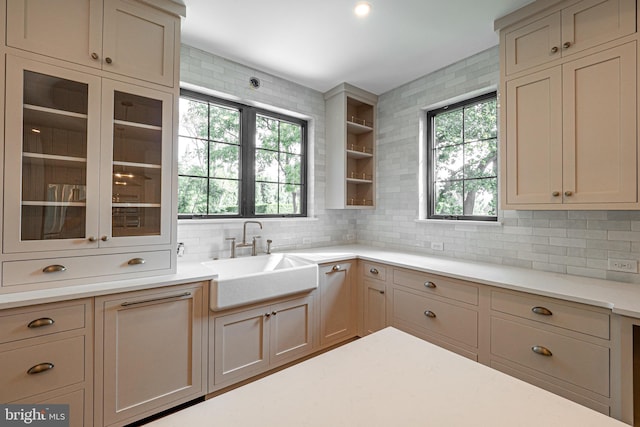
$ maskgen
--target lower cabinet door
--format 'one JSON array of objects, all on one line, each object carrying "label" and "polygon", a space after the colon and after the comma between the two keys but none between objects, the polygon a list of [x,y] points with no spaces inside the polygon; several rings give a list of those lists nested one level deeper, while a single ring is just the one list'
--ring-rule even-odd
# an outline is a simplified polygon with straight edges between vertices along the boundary
[{"label": "lower cabinet door", "polygon": [[313,324],[313,295],[307,295],[303,297],[216,317],[213,322],[214,344],[213,348],[214,360],[213,367],[214,375],[213,388],[219,389],[251,377],[311,353],[313,344],[312,328]]},{"label": "lower cabinet door", "polygon": [[269,307],[261,307],[218,317],[214,321],[214,386],[227,385],[250,377],[266,370],[269,364],[268,345],[268,328],[266,322],[270,314]]},{"label": "lower cabinet door", "polygon": [[355,336],[357,331],[356,315],[357,307],[356,290],[350,273],[351,263],[345,262],[337,264],[325,265],[319,267],[319,297],[320,319],[320,345],[324,347],[339,343]]},{"label": "lower cabinet door", "polygon": [[386,328],[386,304],[385,283],[376,283],[372,281],[364,280],[364,303],[363,307],[364,315],[364,333],[367,335],[382,329]]},{"label": "lower cabinet door", "polygon": [[203,308],[203,284],[186,285],[96,298],[96,355],[102,354],[102,361],[98,356],[96,366],[96,425],[124,425],[200,396],[206,393],[202,376],[203,323],[206,318]]}]

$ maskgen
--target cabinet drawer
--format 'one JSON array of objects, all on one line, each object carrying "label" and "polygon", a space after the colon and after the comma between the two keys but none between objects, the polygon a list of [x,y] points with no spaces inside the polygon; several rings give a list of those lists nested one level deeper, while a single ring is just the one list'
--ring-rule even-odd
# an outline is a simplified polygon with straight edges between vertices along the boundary
[{"label": "cabinet drawer", "polygon": [[[170,250],[149,252],[100,255],[85,257],[77,257],[42,259],[38,260],[10,261],[3,263],[2,286],[11,286],[30,283],[42,283],[91,277],[152,271],[170,268]],[[44,272],[48,268],[53,271]]]},{"label": "cabinet drawer", "polygon": [[53,307],[45,309],[39,308],[37,310],[21,309],[8,311],[0,314],[0,343],[8,342],[51,334],[85,327],[85,303],[64,307]]},{"label": "cabinet drawer", "polygon": [[385,266],[377,264],[368,263],[364,263],[364,277],[367,278],[383,281],[386,281],[386,270]]},{"label": "cabinet drawer", "polygon": [[[541,330],[512,321],[493,317],[491,321],[491,354],[498,356],[580,387],[590,390],[603,396],[609,396],[609,349],[604,347],[551,332]],[[549,355],[540,354],[534,351],[534,346],[543,347],[549,351]],[[539,352],[545,351],[538,348]]]},{"label": "cabinet drawer", "polygon": [[478,316],[476,311],[446,303],[396,288],[393,292],[393,321],[401,321],[424,330],[445,336],[473,347],[477,347]]},{"label": "cabinet drawer", "polygon": [[[29,396],[42,393],[62,387],[84,381],[84,368],[85,348],[84,337],[80,336],[67,339],[54,341],[42,344],[24,347],[0,353],[0,384],[4,384],[0,389],[0,402],[14,401]],[[29,369],[38,365],[47,363],[53,365],[54,368],[37,373],[27,374]]]},{"label": "cabinet drawer", "polygon": [[417,290],[423,291],[431,295],[439,296],[471,304],[478,305],[478,288],[459,280],[436,275],[400,270],[393,270],[393,282],[396,284],[410,287]]},{"label": "cabinet drawer", "polygon": [[610,333],[609,315],[605,313],[562,304],[552,299],[521,294],[515,294],[497,291],[493,291],[491,297],[491,309],[523,318],[548,324],[605,339],[609,339]]}]

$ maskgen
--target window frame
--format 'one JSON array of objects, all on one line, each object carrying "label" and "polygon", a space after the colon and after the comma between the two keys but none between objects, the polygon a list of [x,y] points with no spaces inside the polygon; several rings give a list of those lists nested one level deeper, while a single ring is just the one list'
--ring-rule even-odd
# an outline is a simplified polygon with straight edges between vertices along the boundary
[{"label": "window frame", "polygon": [[[433,220],[474,221],[497,222],[499,213],[499,161],[496,161],[496,216],[478,215],[443,215],[435,214],[435,208],[436,196],[435,185],[436,181],[435,176],[434,141],[434,119],[437,115],[447,111],[453,110],[476,104],[484,100],[495,99],[497,104],[497,91],[493,90],[492,91],[453,103],[429,110],[425,112],[426,122],[426,138],[427,182],[427,219]],[[498,137],[499,130],[497,130],[496,137],[496,150],[499,150]],[[464,177],[459,180],[463,182],[479,178],[466,179]],[[496,116],[498,116],[498,112],[496,108]],[[462,144],[465,144],[464,139]]]},{"label": "window frame", "polygon": [[[240,116],[239,145],[239,167],[239,213],[227,215],[203,214],[190,214],[178,213],[178,219],[210,219],[251,218],[296,218],[307,217],[308,181],[308,121],[303,119],[262,108],[252,106],[187,89],[180,88],[180,98],[185,98],[216,105],[238,109]],[[256,130],[256,115],[262,115],[283,122],[295,124],[301,126],[301,144],[300,155],[301,159],[300,194],[300,213],[255,214],[255,185],[256,181],[255,164],[256,146],[255,142]],[[207,139],[209,149],[211,139]],[[178,177],[190,175],[177,174]],[[212,178],[207,175],[206,179]]]}]

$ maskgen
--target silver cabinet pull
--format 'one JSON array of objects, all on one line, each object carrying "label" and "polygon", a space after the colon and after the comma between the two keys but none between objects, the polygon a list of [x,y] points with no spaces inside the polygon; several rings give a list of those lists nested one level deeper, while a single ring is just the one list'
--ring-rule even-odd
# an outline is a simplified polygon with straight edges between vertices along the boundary
[{"label": "silver cabinet pull", "polygon": [[34,366],[33,366],[27,370],[27,374],[32,375],[41,373],[50,370],[54,368],[53,364],[49,362],[44,362],[46,363],[41,363]]},{"label": "silver cabinet pull", "polygon": [[277,314],[277,312],[276,311],[272,311],[271,315],[276,316]]},{"label": "silver cabinet pull", "polygon": [[112,64],[113,61],[112,60],[110,57],[106,57],[105,60],[106,63],[108,64]]},{"label": "silver cabinet pull", "polygon": [[557,46],[553,46],[551,49],[551,53],[553,54],[557,53],[559,49],[558,48]]},{"label": "silver cabinet pull", "polygon": [[379,273],[379,271],[375,268],[371,268],[369,271],[370,273],[374,275],[378,275]]},{"label": "silver cabinet pull", "polygon": [[49,318],[40,318],[30,322],[27,326],[29,328],[33,329],[46,326],[52,325],[56,322],[53,319]]},{"label": "silver cabinet pull", "polygon": [[537,346],[537,345],[532,347],[532,351],[537,354],[548,357],[552,356],[552,352],[550,350],[543,346]]},{"label": "silver cabinet pull", "polygon": [[139,301],[125,302],[120,305],[123,307],[153,302],[160,301],[191,296],[191,292],[184,292],[184,293],[176,295],[170,296],[160,297],[143,300]]},{"label": "silver cabinet pull", "polygon": [[99,58],[98,54],[96,52],[92,52],[94,53],[91,53],[91,58],[94,60],[98,60]]},{"label": "silver cabinet pull", "polygon": [[44,273],[49,273],[62,272],[66,271],[66,267],[62,265],[56,264],[54,265],[50,265],[46,267],[41,271]]},{"label": "silver cabinet pull", "polygon": [[426,310],[424,313],[425,316],[431,318],[436,318],[436,314],[433,312],[429,310]]},{"label": "silver cabinet pull", "polygon": [[265,318],[269,318],[271,315],[271,313],[265,313],[264,316]]},{"label": "silver cabinet pull", "polygon": [[132,258],[134,259],[130,259],[127,264],[130,265],[141,265],[146,263],[144,262],[146,262],[144,258]]},{"label": "silver cabinet pull", "polygon": [[341,267],[340,265],[334,265],[331,269],[330,271],[325,272],[325,274],[330,274],[335,272],[344,271]]},{"label": "silver cabinet pull", "polygon": [[437,287],[436,284],[430,281],[428,281],[424,283],[425,288],[434,289]]},{"label": "silver cabinet pull", "polygon": [[532,312],[536,314],[547,316],[551,316],[552,314],[552,312],[548,309],[544,307],[536,306],[531,309]]}]

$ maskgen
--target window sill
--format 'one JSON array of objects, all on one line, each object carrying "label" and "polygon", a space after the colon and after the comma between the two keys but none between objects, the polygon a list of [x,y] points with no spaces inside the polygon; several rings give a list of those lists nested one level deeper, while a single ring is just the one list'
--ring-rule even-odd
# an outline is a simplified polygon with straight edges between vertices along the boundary
[{"label": "window sill", "polygon": [[415,222],[418,223],[457,225],[463,226],[464,225],[480,226],[495,227],[502,227],[503,225],[500,220],[496,221],[485,221],[463,220],[427,219],[416,219]]},{"label": "window sill", "polygon": [[292,222],[312,222],[320,220],[315,217],[271,217],[267,218],[253,217],[251,218],[218,218],[196,219],[178,219],[178,224],[213,224],[236,223],[243,223],[246,221],[259,221],[263,223]]}]

